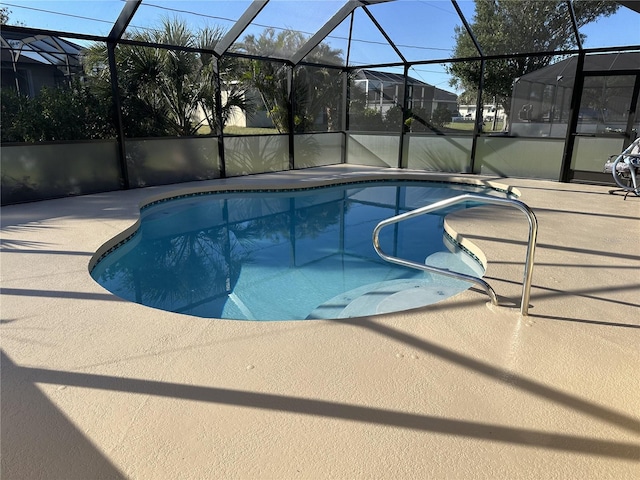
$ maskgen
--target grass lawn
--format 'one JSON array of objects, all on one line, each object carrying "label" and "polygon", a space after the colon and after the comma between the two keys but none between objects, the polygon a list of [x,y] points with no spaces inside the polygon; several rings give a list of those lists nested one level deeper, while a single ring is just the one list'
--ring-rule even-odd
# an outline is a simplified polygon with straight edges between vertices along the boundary
[{"label": "grass lawn", "polygon": [[263,128],[247,127],[229,126],[224,127],[224,134],[231,135],[245,135],[268,134],[279,134],[278,130],[274,128]]},{"label": "grass lawn", "polygon": [[[445,124],[445,127],[455,130],[466,131],[473,131],[475,125],[474,122],[453,122]],[[499,121],[496,124],[495,130],[493,130],[493,122],[484,122],[483,132],[498,132],[502,131],[503,126],[503,122]]]},{"label": "grass lawn", "polygon": [[[273,128],[255,128],[249,127],[227,126],[224,130],[224,134],[229,135],[246,135],[269,134],[276,134],[278,133],[277,129]],[[204,125],[198,129],[198,134],[203,135],[209,135],[211,131],[209,126]]]},{"label": "grass lawn", "polygon": [[[255,135],[278,134],[279,132],[274,128],[258,128],[250,127],[226,126],[224,130],[224,135]],[[468,132],[474,131],[474,122],[452,122],[444,125],[447,129]],[[496,130],[492,130],[493,124],[492,122],[485,122],[483,132],[502,132],[503,122],[496,122]],[[203,126],[198,130],[198,134],[204,135],[208,135],[210,132],[209,126]]]}]

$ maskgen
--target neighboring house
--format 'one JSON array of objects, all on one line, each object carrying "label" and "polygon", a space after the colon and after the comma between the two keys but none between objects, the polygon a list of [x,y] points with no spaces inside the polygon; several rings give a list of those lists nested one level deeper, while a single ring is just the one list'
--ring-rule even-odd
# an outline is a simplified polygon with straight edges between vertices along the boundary
[{"label": "neighboring house", "polygon": [[[504,120],[505,113],[502,106],[495,107],[497,106],[494,104],[483,105],[482,119],[486,122],[493,121],[496,116],[498,121]],[[477,108],[476,105],[459,105],[458,110],[460,116],[453,119],[454,122],[458,121],[474,121],[476,118],[476,112]]]},{"label": "neighboring house", "polygon": [[[256,111],[249,115],[237,107],[233,107],[231,116],[229,118],[226,123],[227,126],[231,126],[255,128],[276,128],[268,115],[261,97],[258,91],[254,89],[248,89],[245,93],[245,99],[257,107]],[[223,105],[226,100],[228,95],[227,91],[223,90],[221,91]]]},{"label": "neighboring house", "polygon": [[53,87],[67,82],[74,76],[82,71],[80,57],[83,47],[57,37],[43,35],[31,36],[25,34],[6,32],[0,32],[1,82],[2,88],[11,88],[29,96],[35,96],[44,86]]},{"label": "neighboring house", "polygon": [[[403,75],[364,69],[358,72],[354,81],[354,85],[364,91],[365,97],[365,108],[376,110],[384,115],[388,110],[395,106],[402,106],[403,102],[405,80]],[[424,109],[431,113],[440,108],[444,107],[455,113],[457,109],[457,95],[408,76],[407,80],[408,96],[408,109]]]}]

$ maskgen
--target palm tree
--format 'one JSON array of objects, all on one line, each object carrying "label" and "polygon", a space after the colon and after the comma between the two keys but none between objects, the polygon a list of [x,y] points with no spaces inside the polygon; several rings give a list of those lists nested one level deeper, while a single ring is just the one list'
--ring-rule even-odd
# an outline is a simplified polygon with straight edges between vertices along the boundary
[{"label": "palm tree", "polygon": [[[319,63],[319,66],[300,65],[295,67],[293,78],[294,104],[295,108],[293,123],[295,132],[304,132],[309,130],[320,114],[326,113],[332,128],[332,113],[338,108],[331,105],[341,96],[342,86],[331,77],[330,70],[321,64],[338,65],[343,63],[341,50],[333,49],[325,44],[321,44],[313,50],[306,60]],[[259,92],[266,109],[277,129],[281,132],[288,132],[290,128],[288,76],[292,67],[282,62],[265,60],[251,60],[245,76],[247,82]],[[267,28],[259,36],[247,35],[240,44],[239,50],[247,54],[267,57],[272,56],[287,58],[297,51],[306,43],[307,39],[302,33],[291,30],[283,30],[278,33],[272,28]]]},{"label": "palm tree", "polygon": [[[221,132],[228,121],[237,109],[248,115],[255,113],[255,106],[247,96],[247,84],[241,80],[243,75],[243,62],[234,56],[224,56],[218,59],[212,54],[204,51],[198,54],[202,65],[201,73],[201,89],[198,102],[201,111],[204,115],[211,132]],[[197,46],[204,50],[212,51],[226,33],[220,27],[201,29],[197,39]],[[216,91],[219,83],[221,90],[221,125],[217,118],[217,100]]]},{"label": "palm tree", "polygon": [[[135,32],[128,39],[170,46],[179,46],[204,49],[198,52],[167,48],[158,48],[126,44],[120,44],[116,51],[116,59],[125,133],[130,137],[171,135],[180,136],[195,135],[206,122],[212,133],[221,131],[235,107],[247,112],[252,110],[250,103],[245,99],[244,90],[238,83],[238,61],[231,57],[218,60],[212,53],[215,46],[225,33],[220,27],[209,27],[196,32],[191,31],[184,21],[177,19],[164,19],[159,29]],[[107,65],[107,52],[105,44],[94,44],[85,55],[85,70],[98,89],[110,94]],[[218,122],[216,92],[219,80],[226,92],[225,99],[220,108],[222,112],[222,125]]]}]

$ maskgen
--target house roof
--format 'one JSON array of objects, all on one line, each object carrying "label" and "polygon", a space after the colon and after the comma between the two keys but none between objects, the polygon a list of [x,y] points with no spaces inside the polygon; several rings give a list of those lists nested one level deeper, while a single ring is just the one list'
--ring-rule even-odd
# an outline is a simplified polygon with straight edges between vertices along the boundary
[{"label": "house roof", "polygon": [[[404,84],[404,75],[399,74],[366,69],[358,70],[357,78],[363,80],[372,80],[395,84]],[[433,99],[437,101],[457,101],[457,95],[424,82],[409,76],[407,78],[407,84],[415,87],[416,86],[428,87],[434,89]]]},{"label": "house roof", "polygon": [[435,88],[434,96],[434,100],[438,101],[442,101],[457,102],[459,96],[454,93],[441,89],[437,87],[433,87]]},{"label": "house roof", "polygon": [[[399,74],[366,69],[358,70],[357,78],[359,79],[374,80],[389,83],[404,84],[404,75]],[[433,86],[429,84],[408,76],[407,81],[408,85],[431,87]]]}]

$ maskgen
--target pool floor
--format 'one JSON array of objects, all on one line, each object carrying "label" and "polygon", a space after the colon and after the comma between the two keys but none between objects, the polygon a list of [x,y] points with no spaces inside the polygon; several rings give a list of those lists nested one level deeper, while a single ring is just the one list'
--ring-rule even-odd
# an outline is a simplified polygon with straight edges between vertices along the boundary
[{"label": "pool floor", "polygon": [[[425,182],[367,182],[298,191],[212,194],[163,201],[143,209],[139,230],[123,245],[104,257],[92,271],[93,278],[110,291],[122,298],[156,308],[200,317],[245,320],[296,320],[374,315],[429,305],[469,289],[470,283],[385,262],[376,254],[372,244],[372,230],[383,219],[468,191],[496,194],[493,190]],[[444,234],[444,216],[450,210],[422,216],[385,229],[379,237],[384,250],[412,261],[475,276],[483,276],[483,266]]]}]

